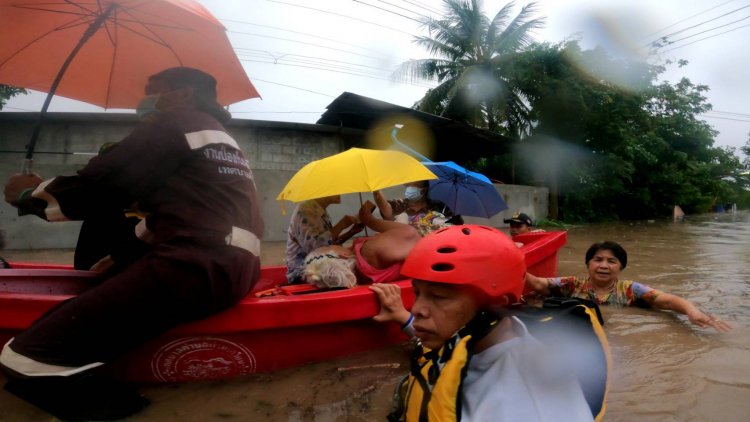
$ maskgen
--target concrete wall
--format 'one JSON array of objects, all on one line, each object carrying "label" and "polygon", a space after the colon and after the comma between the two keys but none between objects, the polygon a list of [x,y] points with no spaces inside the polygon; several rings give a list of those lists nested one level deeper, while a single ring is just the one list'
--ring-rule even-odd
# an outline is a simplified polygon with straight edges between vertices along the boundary
[{"label": "concrete wall", "polygon": [[[252,166],[261,201],[261,208],[266,225],[264,240],[276,241],[285,240],[289,218],[296,204],[285,202],[287,215],[282,215],[280,204],[275,198],[295,172],[308,162],[339,152],[347,142],[363,135],[360,131],[331,126],[278,122],[235,120],[228,125],[229,130],[240,145]],[[83,167],[103,143],[118,140],[127,135],[136,123],[134,115],[82,113],[55,113],[50,115],[43,127],[34,158],[34,170],[45,178],[70,174]],[[15,208],[3,202],[0,206],[0,228],[5,231],[8,249],[74,248],[80,224],[75,222],[50,223],[33,216],[17,217]],[[5,113],[0,113],[0,178],[4,180],[21,169],[25,148],[33,128],[36,115],[32,113]],[[490,219],[466,218],[467,222],[487,224],[497,227],[507,226],[501,221],[516,211],[523,211],[536,220],[547,216],[548,202],[548,188],[499,184],[495,186],[511,208]],[[359,207],[359,195],[347,195],[342,198],[342,204],[331,206],[329,212],[335,221],[346,214],[356,214]],[[383,190],[387,197],[400,197],[404,194],[402,186]],[[362,200],[372,199],[371,193],[363,193]]]}]

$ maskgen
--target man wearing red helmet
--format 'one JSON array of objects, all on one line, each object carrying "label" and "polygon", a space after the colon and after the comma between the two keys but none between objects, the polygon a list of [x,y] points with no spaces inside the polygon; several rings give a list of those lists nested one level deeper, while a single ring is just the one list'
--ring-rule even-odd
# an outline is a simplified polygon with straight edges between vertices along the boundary
[{"label": "man wearing red helmet", "polygon": [[371,285],[381,302],[381,310],[375,321],[398,321],[405,330],[420,339],[422,345],[416,348],[410,375],[399,386],[398,403],[389,420],[408,421],[431,420],[556,421],[564,420],[579,421],[594,420],[577,378],[530,334],[522,321],[508,312],[507,306],[517,302],[523,290],[525,270],[524,256],[509,238],[496,229],[475,225],[463,225],[438,230],[420,240],[405,259],[401,274],[413,279],[415,300],[410,314],[403,306],[397,286],[386,284]]}]

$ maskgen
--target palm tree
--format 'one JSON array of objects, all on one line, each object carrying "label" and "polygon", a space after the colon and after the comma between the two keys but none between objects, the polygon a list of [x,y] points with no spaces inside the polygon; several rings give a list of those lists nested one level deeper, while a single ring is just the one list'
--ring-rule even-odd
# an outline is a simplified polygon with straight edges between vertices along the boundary
[{"label": "palm tree", "polygon": [[529,129],[528,107],[523,94],[513,85],[510,67],[514,57],[532,43],[531,31],[544,25],[544,18],[531,18],[536,11],[536,3],[531,3],[524,7],[516,17],[511,19],[514,2],[507,3],[490,21],[481,11],[481,0],[444,0],[446,12],[441,19],[426,17],[420,22],[429,30],[429,36],[419,36],[414,39],[416,43],[426,48],[435,58],[412,60],[402,63],[393,77],[410,80],[436,80],[439,86],[429,90],[413,107],[419,110],[466,122],[475,126],[518,137]]}]

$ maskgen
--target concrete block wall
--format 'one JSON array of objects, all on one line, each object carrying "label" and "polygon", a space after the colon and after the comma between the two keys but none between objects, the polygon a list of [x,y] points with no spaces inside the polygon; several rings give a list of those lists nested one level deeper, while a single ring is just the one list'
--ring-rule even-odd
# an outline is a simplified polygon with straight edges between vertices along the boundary
[{"label": "concrete block wall", "polygon": [[[299,168],[312,161],[340,152],[345,144],[344,139],[365,136],[360,131],[330,126],[293,123],[235,120],[226,126],[241,147],[253,170],[265,224],[264,240],[273,241],[285,240],[288,223],[295,204],[285,201],[286,215],[282,214],[282,206],[275,198]],[[83,113],[54,113],[47,119],[38,142],[34,159],[34,170],[47,179],[57,175],[68,175],[83,167],[105,142],[117,141],[127,135],[136,123],[134,115]],[[5,230],[8,249],[74,248],[80,224],[79,222],[49,223],[34,216],[18,217],[15,209],[3,201],[0,205],[0,229]],[[32,131],[36,115],[32,113],[5,113],[0,113],[0,177],[3,181],[21,169],[25,147]],[[497,184],[497,188],[510,208],[489,220],[467,217],[466,222],[502,227],[506,225],[501,221],[517,211],[527,212],[534,220],[547,217],[548,201],[548,188]],[[356,214],[360,203],[359,195],[344,195],[341,205],[333,205],[328,210],[335,222],[345,214]],[[403,187],[392,187],[383,191],[388,198],[403,196]],[[362,200],[372,199],[371,193],[362,193]]]}]

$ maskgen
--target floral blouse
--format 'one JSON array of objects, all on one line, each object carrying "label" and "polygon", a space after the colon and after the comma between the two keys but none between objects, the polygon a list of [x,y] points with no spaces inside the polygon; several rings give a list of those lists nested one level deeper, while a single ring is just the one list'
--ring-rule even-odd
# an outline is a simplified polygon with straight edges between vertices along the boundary
[{"label": "floral blouse", "polygon": [[309,200],[299,204],[293,214],[288,228],[286,249],[287,275],[288,282],[293,282],[302,276],[304,271],[304,258],[316,248],[333,244],[333,240],[331,230],[333,226],[329,214],[314,200]]},{"label": "floral blouse", "polygon": [[549,287],[550,291],[553,296],[574,297],[591,300],[600,305],[607,304],[618,306],[629,306],[650,307],[650,303],[662,292],[658,290],[638,282],[630,280],[617,280],[612,289],[604,298],[599,298],[596,293],[593,285],[588,276],[584,279],[580,279],[573,276],[568,277],[548,278]]},{"label": "floral blouse", "polygon": [[439,211],[446,207],[441,203],[434,201],[430,201],[427,206],[417,211],[410,210],[408,201],[404,199],[393,199],[388,201],[392,208],[392,212],[394,216],[405,213],[408,219],[408,224],[416,228],[420,235],[424,236],[429,233],[445,226],[445,222],[453,215],[449,210],[445,209],[445,214]]}]

